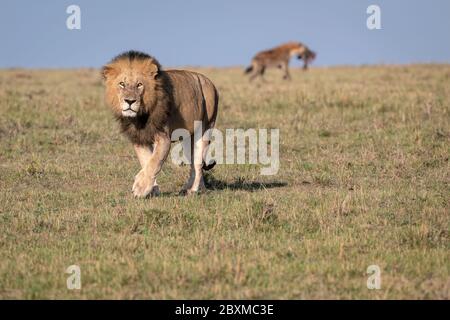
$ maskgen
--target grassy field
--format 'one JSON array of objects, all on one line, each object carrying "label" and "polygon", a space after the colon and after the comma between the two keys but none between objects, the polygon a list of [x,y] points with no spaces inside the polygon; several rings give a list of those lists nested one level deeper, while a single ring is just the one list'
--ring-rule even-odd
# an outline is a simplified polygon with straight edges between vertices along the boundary
[{"label": "grassy field", "polygon": [[[97,70],[1,70],[0,78],[0,298],[117,298],[202,298],[363,299],[450,298],[450,65],[445,65],[314,68],[309,73],[293,70],[293,82],[283,82],[277,70],[269,72],[266,85],[250,84],[239,69],[198,69],[217,84],[221,97],[217,128],[280,128],[280,171],[276,176],[261,176],[257,165],[218,165],[207,177],[209,191],[198,196],[184,197],[178,195],[189,169],[167,162],[159,178],[162,197],[143,200],[134,200],[130,190],[139,165],[131,145],[120,135],[117,124],[103,101],[103,86]],[[81,267],[82,290],[67,290],[65,268],[75,264]],[[367,290],[367,266],[381,266],[381,290]]]}]

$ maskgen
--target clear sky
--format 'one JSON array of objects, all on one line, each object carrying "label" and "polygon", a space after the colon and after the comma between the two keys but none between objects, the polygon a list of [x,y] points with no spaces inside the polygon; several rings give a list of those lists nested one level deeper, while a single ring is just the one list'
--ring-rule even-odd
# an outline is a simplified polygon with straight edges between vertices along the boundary
[{"label": "clear sky", "polygon": [[[36,68],[59,67],[99,67],[118,53],[131,49],[138,49],[154,55],[165,66],[224,66],[247,65],[256,51],[268,48],[289,40],[297,40],[305,43],[318,53],[315,65],[370,64],[384,63],[388,64],[441,62],[450,63],[450,0],[444,0],[270,0],[123,0],[119,1],[83,0],[27,0],[2,0],[0,6],[0,68],[11,67],[32,67]],[[81,9],[81,30],[68,30],[66,26],[66,7],[76,3]],[[381,30],[368,30],[366,9],[372,3],[381,7]],[[293,65],[301,65],[297,60]]]}]

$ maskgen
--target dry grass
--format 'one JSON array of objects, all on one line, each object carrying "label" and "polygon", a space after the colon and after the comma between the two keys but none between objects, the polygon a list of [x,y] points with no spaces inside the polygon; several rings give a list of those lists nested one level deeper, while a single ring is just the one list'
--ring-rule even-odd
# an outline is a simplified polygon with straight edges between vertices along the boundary
[{"label": "dry grass", "polygon": [[[449,209],[450,93],[450,65],[431,66],[318,68],[306,73],[294,69],[292,82],[282,82],[276,70],[269,74],[268,83],[261,86],[249,84],[239,69],[200,69],[218,85],[221,96],[218,128],[281,128],[281,166],[278,176],[260,177],[258,165],[224,165],[216,167],[208,179],[211,190],[200,196],[184,197],[176,195],[187,176],[187,169],[166,164],[159,179],[164,195],[156,199],[134,200],[129,190],[139,166],[131,146],[118,132],[118,127],[103,102],[103,89],[97,70],[50,71],[0,70],[0,298],[340,298],[387,299],[416,298],[450,299]],[[72,264],[80,265],[82,274],[82,291],[67,290],[65,269]],[[382,290],[368,290],[366,269],[372,263],[382,268]]]}]

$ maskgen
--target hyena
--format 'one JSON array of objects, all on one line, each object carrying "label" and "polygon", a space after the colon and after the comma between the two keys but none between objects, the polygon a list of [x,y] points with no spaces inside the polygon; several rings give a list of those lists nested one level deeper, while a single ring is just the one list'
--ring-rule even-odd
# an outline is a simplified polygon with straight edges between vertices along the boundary
[{"label": "hyena", "polygon": [[245,71],[246,74],[250,74],[250,80],[254,79],[258,76],[262,77],[266,69],[267,68],[274,67],[282,69],[284,73],[283,79],[290,80],[291,78],[288,67],[291,57],[296,56],[304,61],[303,69],[307,70],[309,64],[316,58],[316,53],[308,48],[307,46],[299,42],[290,42],[265,51],[262,51],[255,55],[250,66]]}]

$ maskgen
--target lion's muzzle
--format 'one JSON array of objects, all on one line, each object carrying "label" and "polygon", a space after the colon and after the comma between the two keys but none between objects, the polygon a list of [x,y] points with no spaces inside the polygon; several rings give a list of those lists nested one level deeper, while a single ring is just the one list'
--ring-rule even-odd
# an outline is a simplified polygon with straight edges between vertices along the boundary
[{"label": "lion's muzzle", "polygon": [[137,114],[139,110],[139,106],[136,99],[124,99],[121,106],[122,108],[122,115],[125,117],[135,117]]}]

